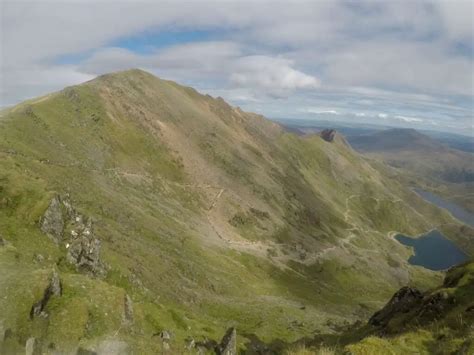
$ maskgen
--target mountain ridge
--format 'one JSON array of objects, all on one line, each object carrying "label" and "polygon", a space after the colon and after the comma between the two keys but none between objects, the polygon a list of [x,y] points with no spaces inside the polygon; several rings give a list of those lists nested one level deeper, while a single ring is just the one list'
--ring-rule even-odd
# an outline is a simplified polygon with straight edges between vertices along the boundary
[{"label": "mountain ridge", "polygon": [[[398,287],[408,283],[424,288],[434,285],[441,275],[411,266],[406,262],[410,252],[391,238],[394,230],[415,236],[440,224],[451,223],[453,231],[463,227],[446,213],[430,205],[338,140],[329,143],[318,136],[297,137],[261,116],[233,108],[225,102],[172,82],[161,80],[139,69],[100,77],[9,109],[2,117],[0,133],[0,231],[8,246],[0,248],[0,263],[6,272],[0,279],[9,297],[0,299],[4,325],[12,331],[8,346],[16,350],[31,337],[62,351],[73,351],[79,347],[97,350],[108,336],[125,343],[134,351],[157,352],[163,344],[152,335],[164,331],[173,333],[171,349],[182,349],[185,339],[220,339],[226,328],[234,327],[269,344],[272,340],[292,341],[303,336],[369,315]],[[106,275],[97,277],[84,272],[73,263],[78,245],[95,245],[100,241],[100,262],[105,264]],[[56,198],[64,205],[55,211],[76,211],[73,219],[63,217],[62,236],[57,244],[41,231],[40,222]],[[57,268],[63,285],[63,295],[53,298],[43,307],[47,317],[29,318],[28,313],[47,287],[51,268]],[[110,316],[113,308],[129,314],[124,307],[126,296],[133,302],[134,322],[128,327],[121,327],[121,316]],[[250,338],[239,340],[239,347],[249,349]],[[454,231],[451,238],[463,238]],[[32,284],[33,292],[24,292]]]}]

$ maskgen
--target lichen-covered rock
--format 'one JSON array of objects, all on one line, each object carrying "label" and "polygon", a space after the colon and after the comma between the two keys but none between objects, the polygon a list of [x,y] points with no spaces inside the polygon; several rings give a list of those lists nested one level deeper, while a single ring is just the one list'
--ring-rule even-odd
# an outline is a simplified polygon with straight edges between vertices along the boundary
[{"label": "lichen-covered rock", "polygon": [[40,222],[40,226],[43,233],[47,234],[54,242],[58,243],[62,240],[64,227],[65,223],[61,206],[61,201],[59,196],[55,196],[51,201]]},{"label": "lichen-covered rock", "polygon": [[227,330],[218,347],[216,353],[219,355],[236,355],[237,353],[237,334],[236,329],[232,327]]},{"label": "lichen-covered rock", "polygon": [[96,238],[93,232],[92,220],[89,218],[86,223],[83,223],[83,216],[77,216],[75,221],[76,225],[74,230],[71,231],[71,241],[67,245],[67,261],[75,266],[78,271],[86,272],[95,275],[102,275],[105,271],[104,267],[100,259],[100,251],[101,245],[99,239]]},{"label": "lichen-covered rock", "polygon": [[369,320],[369,324],[376,326],[383,326],[387,325],[394,316],[400,313],[405,313],[413,309],[413,307],[420,303],[423,298],[422,293],[418,289],[409,287],[404,287],[397,291],[388,303],[379,311],[374,314]]},{"label": "lichen-covered rock", "polygon": [[54,269],[50,279],[50,281],[44,292],[43,297],[37,302],[33,305],[30,311],[30,318],[32,319],[37,316],[44,315],[44,310],[47,304],[52,296],[61,296],[62,292],[62,287],[60,279],[58,273]]}]

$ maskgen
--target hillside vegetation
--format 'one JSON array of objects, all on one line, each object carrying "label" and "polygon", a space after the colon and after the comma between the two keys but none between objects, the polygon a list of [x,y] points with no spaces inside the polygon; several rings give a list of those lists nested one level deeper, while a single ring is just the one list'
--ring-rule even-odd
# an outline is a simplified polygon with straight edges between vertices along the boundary
[{"label": "hillside vegetation", "polygon": [[408,284],[424,290],[434,286],[443,276],[406,263],[410,251],[392,239],[394,232],[415,236],[436,227],[448,227],[448,236],[467,247],[466,251],[473,255],[472,245],[461,230],[462,226],[447,213],[435,208],[359,156],[337,133],[330,142],[317,135],[299,137],[258,115],[244,112],[218,99],[136,69],[108,75],[19,105],[0,113],[0,345],[6,353],[22,353],[27,342],[47,352],[73,353],[77,351],[155,353],[166,350],[173,354],[198,345],[210,350],[230,326],[238,328],[238,347],[245,350],[281,345],[318,332],[331,334],[380,308],[397,288]]}]

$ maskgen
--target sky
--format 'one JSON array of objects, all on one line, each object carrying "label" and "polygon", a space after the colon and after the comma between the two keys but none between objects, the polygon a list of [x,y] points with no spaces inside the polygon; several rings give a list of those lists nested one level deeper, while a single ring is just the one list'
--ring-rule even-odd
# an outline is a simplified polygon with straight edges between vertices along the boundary
[{"label": "sky", "polygon": [[91,79],[100,74],[132,68],[141,68],[161,77],[194,87],[201,92],[222,97],[234,105],[273,118],[302,118],[357,122],[440,130],[474,135],[473,0],[463,0],[311,1],[296,0],[278,1],[193,1],[97,0],[17,1],[0,0],[0,106],[7,106]]}]

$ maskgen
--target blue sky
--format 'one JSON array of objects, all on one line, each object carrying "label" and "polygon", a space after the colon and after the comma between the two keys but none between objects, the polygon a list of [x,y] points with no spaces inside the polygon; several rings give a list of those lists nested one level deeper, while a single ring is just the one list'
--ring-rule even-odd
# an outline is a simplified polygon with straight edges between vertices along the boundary
[{"label": "blue sky", "polygon": [[192,86],[204,93],[223,97],[234,105],[272,117],[319,118],[443,130],[473,135],[473,2],[460,0],[444,1],[307,1],[299,0],[277,1],[125,1],[23,1],[3,1],[1,28],[2,35],[0,96],[2,107],[90,79],[102,73],[137,67],[147,70],[161,77]]}]

